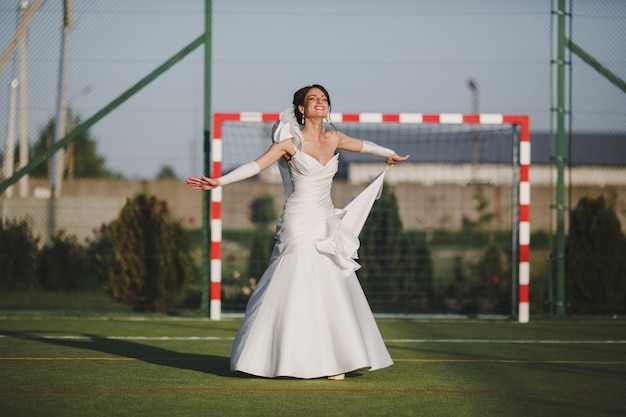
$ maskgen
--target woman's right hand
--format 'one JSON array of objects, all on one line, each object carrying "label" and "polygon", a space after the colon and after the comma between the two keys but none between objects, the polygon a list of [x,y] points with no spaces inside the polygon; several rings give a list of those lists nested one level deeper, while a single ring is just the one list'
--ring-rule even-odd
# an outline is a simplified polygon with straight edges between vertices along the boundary
[{"label": "woman's right hand", "polygon": [[201,178],[195,178],[191,177],[186,180],[186,183],[190,186],[195,190],[201,190],[208,191],[217,188],[220,184],[219,180],[211,178],[204,176],[199,177]]}]

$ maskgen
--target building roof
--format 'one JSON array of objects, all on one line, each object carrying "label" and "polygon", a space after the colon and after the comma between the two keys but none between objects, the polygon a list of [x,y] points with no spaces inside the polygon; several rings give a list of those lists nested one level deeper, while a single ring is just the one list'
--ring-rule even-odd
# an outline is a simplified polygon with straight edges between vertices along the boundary
[{"label": "building roof", "polygon": [[[453,132],[430,127],[417,133],[403,129],[400,124],[391,134],[388,126],[381,128],[376,126],[367,128],[343,123],[338,129],[351,136],[367,139],[395,150],[399,154],[411,154],[410,161],[414,163],[426,162],[433,163],[470,163],[475,153],[478,163],[509,163],[512,159],[513,147],[511,139],[514,130],[511,126],[481,127],[478,132],[466,125]],[[566,158],[571,154],[571,165],[618,166],[626,166],[626,133],[615,134],[611,133],[583,133],[571,135],[570,147],[566,149]],[[556,139],[548,132],[531,132],[531,164],[549,164],[554,160]],[[341,151],[341,162],[347,164],[358,162],[372,162],[378,158],[368,155]],[[476,150],[471,149],[474,136],[477,144]]]}]

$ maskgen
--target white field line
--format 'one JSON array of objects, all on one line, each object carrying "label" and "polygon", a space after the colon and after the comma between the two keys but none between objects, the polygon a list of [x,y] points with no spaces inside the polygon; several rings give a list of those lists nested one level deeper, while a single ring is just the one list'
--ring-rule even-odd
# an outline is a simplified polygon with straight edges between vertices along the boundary
[{"label": "white field line", "polygon": [[626,340],[518,340],[496,339],[386,339],[385,343],[480,343],[503,344],[626,344]]},{"label": "white field line", "polygon": [[[447,343],[451,344],[472,343],[501,344],[626,344],[626,340],[534,340],[512,339],[386,339],[385,343],[401,343],[412,344],[435,343]],[[219,341],[234,340],[234,337],[200,336],[94,336],[72,335],[57,335],[53,336],[24,334],[8,335],[4,335],[0,334],[0,338],[5,338],[9,337],[27,339],[73,340],[132,340],[155,341]]]},{"label": "white field line", "polygon": [[94,336],[72,335],[59,335],[53,336],[24,334],[6,335],[0,334],[0,338],[11,337],[15,338],[28,339],[66,340],[134,340],[157,341],[163,340],[166,341],[211,341],[234,340],[234,337],[193,336],[175,337],[165,336],[160,337],[154,336]]}]

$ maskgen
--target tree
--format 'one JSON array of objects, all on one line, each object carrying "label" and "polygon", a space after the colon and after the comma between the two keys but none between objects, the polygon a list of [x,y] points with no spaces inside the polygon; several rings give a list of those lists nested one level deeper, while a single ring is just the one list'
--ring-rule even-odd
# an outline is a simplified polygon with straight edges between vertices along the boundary
[{"label": "tree", "polygon": [[[105,159],[97,151],[97,144],[95,139],[91,135],[87,129],[75,137],[75,139],[66,146],[66,167],[64,173],[64,178],[104,178],[119,177],[120,175],[114,173],[107,168]],[[36,156],[41,154],[53,144],[55,125],[55,119],[50,119],[44,128],[40,132],[39,138],[30,151],[31,155]],[[49,177],[51,168],[51,161],[49,158],[47,163],[38,165],[30,174],[35,177]],[[67,118],[71,121],[70,126],[76,126],[80,124],[80,118],[71,114]]]},{"label": "tree", "polygon": [[385,184],[380,198],[374,205],[360,235],[362,267],[358,274],[373,309],[384,311],[392,308],[399,300],[397,265],[401,255],[402,223],[399,214],[397,199],[392,188],[389,184]]},{"label": "tree", "polygon": [[479,310],[484,307],[480,305],[482,300],[492,305],[492,312],[506,312],[508,307],[510,307],[510,287],[511,279],[510,258],[506,255],[511,253],[510,248],[504,250],[498,246],[493,244],[486,247],[482,256],[473,267],[473,281],[470,295],[475,308]]},{"label": "tree", "polygon": [[399,304],[399,310],[409,313],[419,312],[433,308],[434,292],[433,283],[434,273],[431,252],[423,238],[420,238],[419,234],[406,232],[401,235],[401,255],[398,270],[399,278],[398,282]]},{"label": "tree", "polygon": [[127,200],[117,219],[102,228],[100,238],[93,243],[97,249],[92,251],[107,282],[109,290],[114,299],[131,307],[136,311],[165,311],[174,299],[188,284],[197,271],[190,253],[190,240],[179,223],[171,220],[166,202],[157,200],[155,196],[145,193],[141,193]]},{"label": "tree", "polygon": [[154,178],[158,180],[165,179],[178,179],[178,177],[176,173],[172,167],[168,165],[162,165],[156,177]]},{"label": "tree", "polygon": [[17,221],[15,220],[0,221],[0,289],[5,290],[31,289],[36,287],[36,272],[35,267],[38,248],[38,240],[34,237],[26,220]]},{"label": "tree", "polygon": [[41,287],[46,290],[72,290],[87,289],[92,282],[89,279],[89,261],[86,255],[87,251],[85,247],[80,244],[76,236],[68,235],[61,229],[39,252],[37,259],[37,274]]},{"label": "tree", "polygon": [[614,313],[620,308],[623,312],[626,301],[626,259],[626,238],[621,231],[621,225],[615,213],[606,203],[604,196],[595,197],[587,196],[580,199],[571,215],[570,234],[568,244],[568,252],[567,275],[571,280],[571,304],[572,312],[581,313]]},{"label": "tree", "polygon": [[250,253],[248,263],[248,276],[258,281],[266,268],[274,242],[273,235],[270,235],[269,240],[267,231],[272,224],[277,220],[277,214],[275,208],[274,199],[271,194],[263,194],[251,202],[250,207],[250,221],[257,226],[260,232],[254,233],[250,247]]},{"label": "tree", "polygon": [[277,214],[275,208],[274,199],[271,194],[263,194],[251,202],[250,207],[250,219],[252,223],[256,225],[261,229],[266,229],[277,220]]},{"label": "tree", "polygon": [[462,225],[464,230],[471,231],[479,231],[484,230],[485,226],[489,225],[489,224],[495,216],[494,213],[489,210],[489,201],[485,195],[485,191],[483,185],[475,185],[473,191],[473,198],[476,204],[475,208],[477,216],[476,215],[475,221],[464,215],[462,218]]}]

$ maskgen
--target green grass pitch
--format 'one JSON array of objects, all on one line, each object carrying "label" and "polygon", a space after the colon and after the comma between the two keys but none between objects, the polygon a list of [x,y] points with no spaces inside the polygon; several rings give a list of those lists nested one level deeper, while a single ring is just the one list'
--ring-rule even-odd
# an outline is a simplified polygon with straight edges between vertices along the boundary
[{"label": "green grass pitch", "polygon": [[393,366],[379,371],[351,374],[344,381],[277,379],[267,379],[230,374],[229,369],[230,348],[241,319],[228,317],[221,321],[193,318],[122,315],[102,316],[0,315],[0,416],[22,416],[377,416],[626,416],[626,321],[606,319],[533,320],[527,324],[496,320],[407,318],[379,317],[378,322],[394,362]]}]

